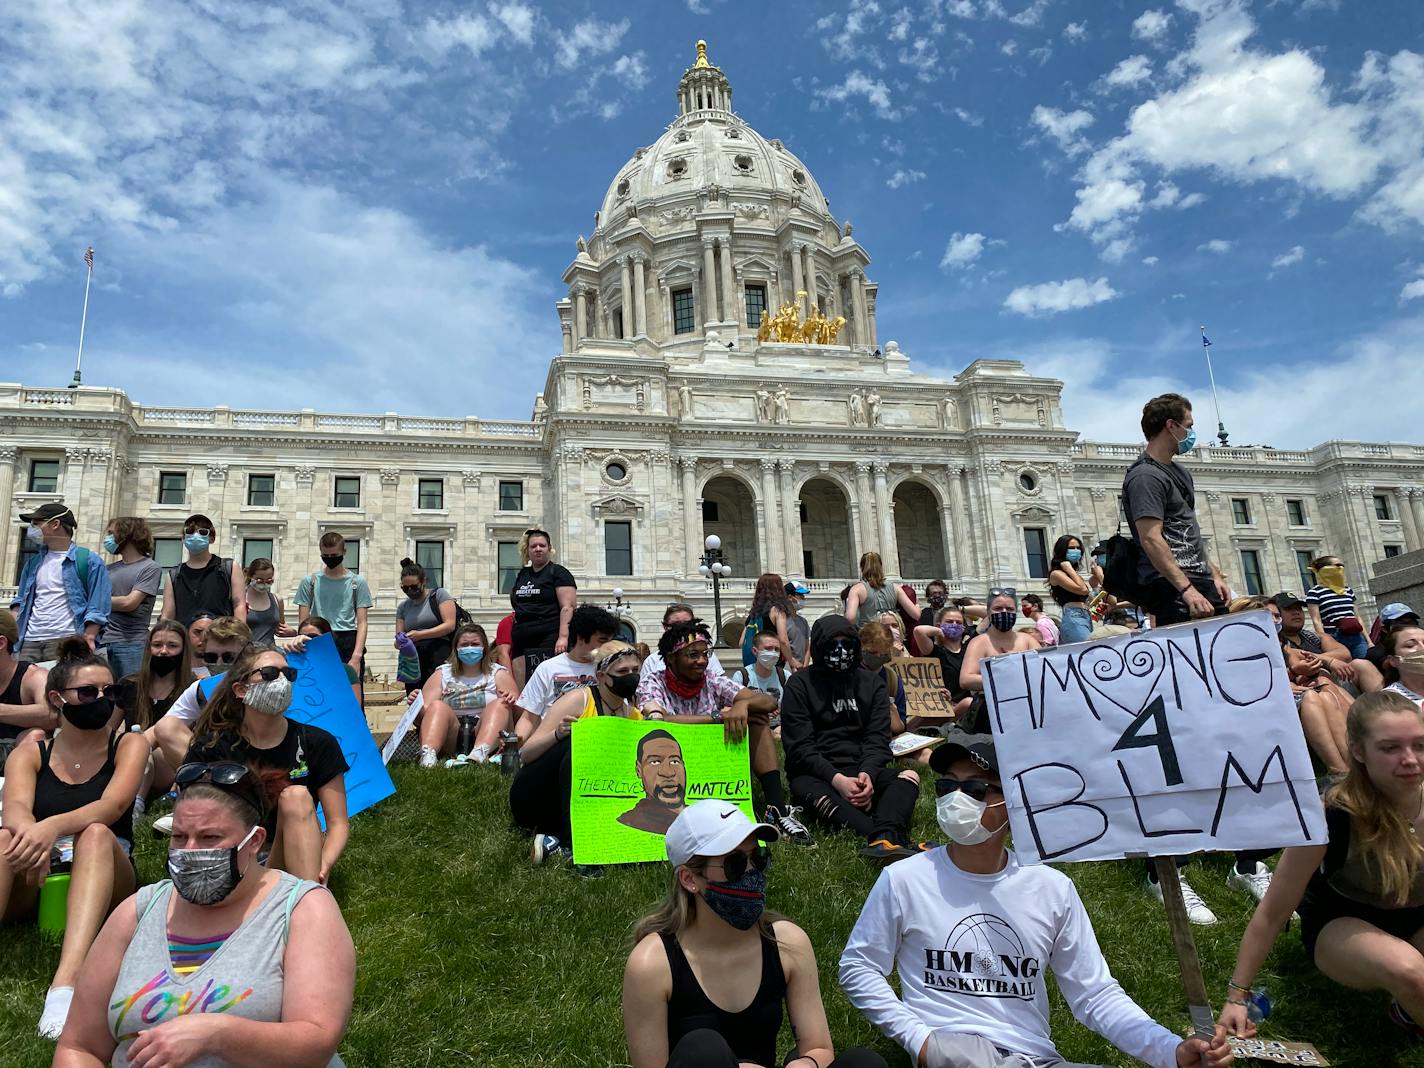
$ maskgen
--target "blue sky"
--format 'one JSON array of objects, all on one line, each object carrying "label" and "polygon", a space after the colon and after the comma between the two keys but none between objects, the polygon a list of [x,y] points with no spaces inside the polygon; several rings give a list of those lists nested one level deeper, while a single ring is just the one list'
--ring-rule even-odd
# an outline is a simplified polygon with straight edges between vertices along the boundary
[{"label": "blue sky", "polygon": [[879,338],[898,340],[916,369],[948,377],[979,356],[1022,358],[1032,371],[1064,378],[1068,423],[1094,439],[1133,440],[1135,407],[1163,388],[1189,391],[1205,424],[1211,416],[1198,328],[1206,323],[1232,442],[1301,446],[1337,437],[1423,441],[1412,403],[1424,390],[1424,7],[1413,0],[1183,0],[1150,4],[1071,0],[851,0],[783,7],[740,1],[431,4],[390,0],[302,0],[264,6],[206,0],[49,0],[0,11],[0,379],[62,386],[71,376],[88,243],[97,248],[84,381],[122,387],[143,403],[387,411],[526,419],[558,342],[559,279],[615,171],[675,115],[673,92],[700,36],[733,83],[737,111],[766,136],[782,138],[813,170],[838,217],[852,219],[880,286]]}]

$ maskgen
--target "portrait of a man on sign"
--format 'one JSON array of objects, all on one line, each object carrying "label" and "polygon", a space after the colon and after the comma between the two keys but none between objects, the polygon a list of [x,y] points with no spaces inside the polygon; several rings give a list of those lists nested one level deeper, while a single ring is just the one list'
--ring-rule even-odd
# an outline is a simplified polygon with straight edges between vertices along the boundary
[{"label": "portrait of a man on sign", "polygon": [[686,807],[687,773],[681,747],[675,738],[666,730],[655,730],[642,737],[637,747],[636,774],[642,784],[644,795],[635,806],[619,816],[616,821],[622,825],[659,835],[665,834],[678,814]]}]

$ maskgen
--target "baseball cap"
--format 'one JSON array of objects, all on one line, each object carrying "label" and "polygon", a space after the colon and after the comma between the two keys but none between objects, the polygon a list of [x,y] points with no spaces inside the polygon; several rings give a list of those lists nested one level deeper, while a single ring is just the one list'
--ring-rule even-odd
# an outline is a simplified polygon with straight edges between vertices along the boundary
[{"label": "baseball cap", "polygon": [[1384,606],[1379,613],[1380,618],[1388,622],[1408,616],[1419,618],[1419,614],[1404,602],[1393,602]]},{"label": "baseball cap", "polygon": [[69,516],[70,525],[73,525],[74,517],[70,509],[61,502],[47,502],[28,514],[20,514],[19,518],[22,522],[31,523],[43,523]]},{"label": "baseball cap", "polygon": [[792,581],[785,584],[784,590],[788,595],[793,594],[804,596],[808,595],[809,591],[808,587],[799,582]]},{"label": "baseball cap", "polygon": [[664,836],[669,861],[675,866],[685,864],[693,857],[717,857],[725,855],[738,846],[749,836],[754,835],[761,841],[769,843],[777,840],[781,833],[768,823],[753,823],[739,807],[721,799],[704,799],[686,807],[675,819]]},{"label": "baseball cap", "polygon": [[1000,774],[992,736],[988,734],[971,734],[955,728],[944,732],[945,741],[931,753],[929,761],[932,770],[942,774],[956,761],[967,757],[984,770]]},{"label": "baseball cap", "polygon": [[1294,594],[1287,592],[1280,592],[1271,599],[1278,609],[1290,609],[1304,606],[1306,602]]}]

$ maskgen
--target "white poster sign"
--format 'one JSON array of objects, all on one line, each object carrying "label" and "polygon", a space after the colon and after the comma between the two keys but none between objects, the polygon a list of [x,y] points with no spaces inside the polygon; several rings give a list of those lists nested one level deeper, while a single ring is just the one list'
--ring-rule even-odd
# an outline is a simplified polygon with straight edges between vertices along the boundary
[{"label": "white poster sign", "polygon": [[1272,619],[1266,612],[1253,612],[984,661],[985,690],[1017,856],[1024,862],[1065,862],[1321,844],[1326,842],[1324,814]]},{"label": "white poster sign", "polygon": [[397,749],[423,708],[423,693],[418,692],[415,698],[409,705],[395,727],[382,749],[382,759],[384,763],[389,764]]}]

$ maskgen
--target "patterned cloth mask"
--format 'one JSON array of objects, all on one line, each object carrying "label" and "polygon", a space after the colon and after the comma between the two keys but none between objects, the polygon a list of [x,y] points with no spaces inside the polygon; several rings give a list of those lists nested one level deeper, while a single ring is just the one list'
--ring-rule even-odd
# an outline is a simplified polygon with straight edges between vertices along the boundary
[{"label": "patterned cloth mask", "polygon": [[255,825],[237,846],[197,849],[171,849],[168,858],[168,871],[175,889],[184,900],[196,905],[211,906],[225,900],[236,888],[242,877],[237,861],[239,851],[246,846],[258,829]]},{"label": "patterned cloth mask", "polygon": [[293,683],[284,676],[280,676],[269,682],[264,680],[249,685],[244,700],[246,706],[260,712],[274,716],[284,714],[291,704]]}]

